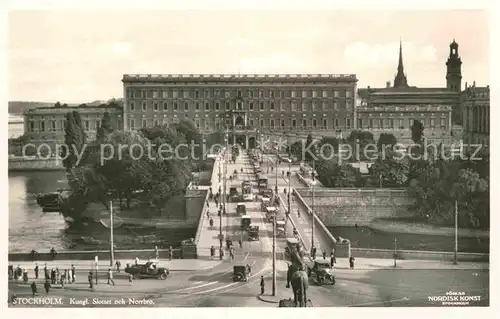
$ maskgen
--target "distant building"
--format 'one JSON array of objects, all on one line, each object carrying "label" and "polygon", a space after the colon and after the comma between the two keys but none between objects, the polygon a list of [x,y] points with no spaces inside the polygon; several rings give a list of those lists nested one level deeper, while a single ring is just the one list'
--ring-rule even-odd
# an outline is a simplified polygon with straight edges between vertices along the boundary
[{"label": "distant building", "polygon": [[186,119],[192,120],[202,133],[206,133],[228,129],[230,136],[229,142],[253,147],[257,138],[281,137],[291,139],[298,137],[305,138],[308,134],[319,135],[330,135],[352,130],[355,124],[354,102],[357,79],[355,74],[322,74],[308,75],[304,74],[256,75],[245,74],[241,75],[126,75],[122,79],[124,90],[124,130],[132,130],[164,124],[168,125]]},{"label": "distant building", "polygon": [[113,127],[122,129],[122,109],[119,107],[113,107],[108,105],[98,106],[87,106],[83,105],[72,107],[44,107],[28,110],[24,112],[24,130],[26,137],[30,139],[31,143],[38,145],[44,143],[51,145],[64,142],[65,132],[66,116],[67,112],[78,111],[87,135],[87,139],[94,139],[101,122],[103,116],[105,112],[109,113],[111,117]]},{"label": "distant building", "polygon": [[24,133],[24,118],[21,116],[9,114],[8,125],[8,135],[9,139],[12,138],[16,138],[22,136]]},{"label": "distant building", "polygon": [[453,113],[457,122],[461,122],[460,116],[461,66],[461,60],[458,54],[458,45],[454,40],[450,45],[450,52],[447,64],[446,82],[448,87],[438,88],[420,88],[409,86],[406,74],[404,72],[402,44],[400,44],[398,69],[392,86],[388,81],[385,88],[373,88],[359,89],[358,93],[360,100],[360,105],[355,108],[357,117],[356,128],[372,131],[377,138],[382,132],[393,133],[400,143],[411,143],[411,130],[414,120],[419,120],[424,126],[424,136],[430,142],[449,142],[453,137]]},{"label": "distant building", "polygon": [[469,144],[482,144],[489,147],[490,121],[490,90],[489,86],[483,87],[476,87],[475,82],[470,86],[466,86],[462,94],[462,103],[464,130],[464,143]]}]

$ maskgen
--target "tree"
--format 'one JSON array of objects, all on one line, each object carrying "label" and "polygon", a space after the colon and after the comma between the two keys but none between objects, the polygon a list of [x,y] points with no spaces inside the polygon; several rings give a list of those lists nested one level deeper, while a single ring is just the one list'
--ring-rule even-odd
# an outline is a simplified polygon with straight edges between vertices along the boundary
[{"label": "tree", "polygon": [[60,108],[61,106],[60,102],[58,101],[57,101],[54,106],[56,108]]},{"label": "tree", "polygon": [[380,157],[373,163],[369,169],[370,178],[369,179],[370,184],[385,187],[403,187],[407,186],[410,164],[408,158],[400,158],[390,151],[386,150],[385,158]]},{"label": "tree", "polygon": [[65,144],[66,148],[62,148],[61,155],[64,159],[63,160],[63,164],[65,168],[69,171],[74,167],[78,160],[78,155],[85,146],[85,134],[81,126],[80,114],[76,111],[66,113],[65,134]]},{"label": "tree", "polygon": [[316,167],[317,177],[322,184],[327,187],[355,187],[360,177],[359,171],[347,163],[343,163],[339,165],[336,159],[332,159],[328,160],[323,160],[319,161]]},{"label": "tree", "polygon": [[397,139],[396,138],[393,134],[389,133],[381,133],[378,140],[377,145],[379,152],[382,150],[382,147],[386,148],[389,147],[392,149],[397,143]]},{"label": "tree", "polygon": [[424,131],[424,127],[422,123],[418,120],[414,120],[412,125],[411,128],[411,138],[414,143],[417,144],[421,145],[423,141]]},{"label": "tree", "polygon": [[319,142],[318,148],[318,152],[320,156],[327,158],[332,158],[333,154],[338,153],[339,144],[339,140],[337,138],[333,137],[323,137]]},{"label": "tree", "polygon": [[299,159],[302,159],[302,153],[303,145],[304,141],[302,140],[298,141],[296,141],[289,146],[289,151],[290,155]]},{"label": "tree", "polygon": [[101,124],[99,128],[96,137],[96,141],[100,142],[104,140],[107,134],[111,133],[113,131],[113,127],[111,121],[111,117],[109,113],[105,112],[101,121]]},{"label": "tree", "polygon": [[306,139],[306,142],[304,150],[305,150],[305,156],[304,160],[307,162],[311,162],[315,157],[317,153],[315,142],[313,139],[311,134],[309,134]]},{"label": "tree", "polygon": [[[346,141],[350,144],[353,155],[352,160],[369,160],[373,159],[375,152],[376,154],[375,143],[373,133],[366,131],[356,130],[351,132]],[[371,147],[368,145],[374,145]],[[357,157],[359,153],[359,158]]]}]

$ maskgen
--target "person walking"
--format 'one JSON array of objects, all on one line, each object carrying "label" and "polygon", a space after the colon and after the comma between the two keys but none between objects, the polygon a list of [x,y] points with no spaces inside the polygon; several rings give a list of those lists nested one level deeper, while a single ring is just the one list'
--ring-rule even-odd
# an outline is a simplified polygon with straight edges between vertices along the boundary
[{"label": "person walking", "polygon": [[349,257],[349,261],[350,269],[354,269],[354,262],[355,260],[354,256],[350,256],[352,257]]},{"label": "person walking", "polygon": [[117,272],[120,273],[120,270],[121,264],[120,260],[117,260],[115,264],[116,266]]},{"label": "person walking", "polygon": [[51,256],[52,260],[55,260],[56,258],[57,253],[55,249],[54,248],[53,246],[50,251]]},{"label": "person walking", "polygon": [[238,240],[238,242],[241,249],[243,244],[243,243],[241,239]]},{"label": "person walking", "polygon": [[56,282],[59,280],[60,276],[60,272],[58,267],[56,267],[56,274],[55,279],[56,277]]},{"label": "person walking", "polygon": [[76,279],[76,269],[73,263],[71,266],[71,275],[72,283],[75,283]]},{"label": "person walking", "polygon": [[93,287],[93,276],[92,271],[89,271],[88,277],[89,287],[92,291]]},{"label": "person walking", "polygon": [[129,286],[131,286],[133,281],[133,275],[131,274],[128,275]]},{"label": "person walking", "polygon": [[23,281],[26,283],[28,283],[28,272],[26,268],[24,268],[23,271]]},{"label": "person walking", "polygon": [[172,260],[173,258],[173,251],[172,246],[169,246],[168,252],[169,256],[169,260]]},{"label": "person walking", "polygon": [[334,253],[332,251],[330,258],[330,264],[331,268],[333,268],[335,263],[336,262]]},{"label": "person walking", "polygon": [[265,292],[265,283],[264,278],[265,277],[261,276],[260,285],[261,291],[260,295],[263,295]]},{"label": "person walking", "polygon": [[47,266],[47,265],[45,262],[44,269],[45,280],[48,280],[50,278],[49,273]]},{"label": "person walking", "polygon": [[38,264],[36,264],[34,269],[35,275],[35,279],[38,279],[39,277],[39,268]]},{"label": "person walking", "polygon": [[229,250],[230,254],[230,257],[233,261],[235,257],[234,252],[234,248],[232,245]]},{"label": "person walking", "polygon": [[37,292],[37,286],[35,281],[33,281],[31,285],[32,295],[34,298]]},{"label": "person walking", "polygon": [[220,260],[223,260],[224,255],[224,251],[222,247],[219,249],[219,254]]},{"label": "person walking", "polygon": [[72,283],[72,270],[70,269],[66,269],[65,272],[66,277],[66,281],[68,284]]},{"label": "person walking", "polygon": [[213,259],[213,258],[215,254],[215,247],[212,245],[210,248],[210,255],[212,259]]},{"label": "person walking", "polygon": [[56,277],[56,273],[54,267],[53,269],[52,267],[50,276],[51,282],[51,284],[55,284]]},{"label": "person walking", "polygon": [[51,284],[49,280],[46,280],[44,284],[44,287],[47,294],[49,293],[51,286]]},{"label": "person walking", "polygon": [[325,258],[326,260],[326,250],[324,249],[322,255],[324,260]]},{"label": "person walking", "polygon": [[158,246],[155,245],[154,250],[155,248],[155,259],[157,259],[158,261],[159,257],[159,253]]},{"label": "person walking", "polygon": [[63,273],[61,273],[60,280],[61,288],[64,288],[66,278],[67,274],[66,271]]},{"label": "person walking", "polygon": [[135,265],[139,265],[139,259],[137,256],[135,259]]},{"label": "person walking", "polygon": [[110,267],[108,270],[107,280],[108,279],[107,283],[109,286],[110,282],[111,282],[114,287],[115,285],[115,281],[114,283],[112,270]]}]

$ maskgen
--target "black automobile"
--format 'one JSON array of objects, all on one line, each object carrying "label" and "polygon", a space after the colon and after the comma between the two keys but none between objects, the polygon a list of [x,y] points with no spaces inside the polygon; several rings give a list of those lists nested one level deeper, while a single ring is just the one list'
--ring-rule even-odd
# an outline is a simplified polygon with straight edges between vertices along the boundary
[{"label": "black automobile", "polygon": [[170,271],[164,267],[158,267],[155,262],[148,261],[147,263],[140,265],[129,265],[125,268],[125,272],[132,275],[135,279],[152,278],[164,280],[170,275]]},{"label": "black automobile", "polygon": [[248,276],[250,272],[249,267],[248,267],[244,265],[237,265],[233,267],[233,280],[234,282],[241,281],[248,281]]}]

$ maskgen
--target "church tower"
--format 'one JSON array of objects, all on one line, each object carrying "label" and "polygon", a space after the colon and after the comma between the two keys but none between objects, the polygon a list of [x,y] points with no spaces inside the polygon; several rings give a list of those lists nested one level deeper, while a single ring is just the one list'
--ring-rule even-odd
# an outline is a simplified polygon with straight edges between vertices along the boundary
[{"label": "church tower", "polygon": [[396,88],[407,88],[408,86],[406,75],[404,74],[404,70],[402,52],[402,43],[400,39],[399,59],[397,71],[397,73],[394,80],[394,84],[393,87]]},{"label": "church tower", "polygon": [[458,53],[458,45],[454,39],[450,46],[450,51],[448,59],[446,63],[447,69],[446,77],[447,89],[461,93],[461,79],[462,81],[461,66],[462,62],[460,57]]}]

